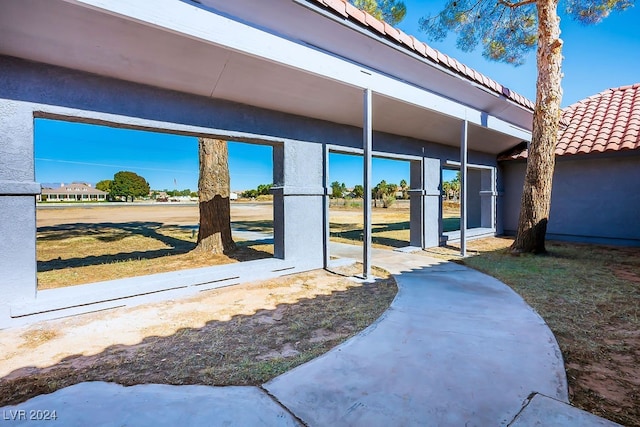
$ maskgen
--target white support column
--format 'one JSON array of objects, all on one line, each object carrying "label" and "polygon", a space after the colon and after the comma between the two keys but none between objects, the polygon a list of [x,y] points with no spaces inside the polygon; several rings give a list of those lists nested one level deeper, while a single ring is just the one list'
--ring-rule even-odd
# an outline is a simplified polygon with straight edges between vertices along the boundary
[{"label": "white support column", "polygon": [[491,169],[491,189],[492,193],[491,206],[491,222],[493,230],[497,230],[497,170],[495,167]]},{"label": "white support column", "polygon": [[330,216],[329,207],[330,203],[329,194],[329,156],[330,152],[327,145],[323,144],[324,149],[323,156],[323,182],[324,190],[323,205],[324,211],[323,215],[324,227],[324,267],[325,269],[329,267],[330,259]]},{"label": "white support column", "polygon": [[466,256],[466,240],[467,218],[467,149],[468,127],[467,119],[462,122],[461,133],[460,158],[461,186],[461,197],[460,239],[460,250],[462,258]]},{"label": "white support column", "polygon": [[371,273],[371,255],[372,235],[371,186],[372,148],[372,90],[367,88],[364,92],[363,125],[363,150],[364,172],[363,176],[364,192],[363,215],[364,224],[363,231],[363,278],[368,279]]}]

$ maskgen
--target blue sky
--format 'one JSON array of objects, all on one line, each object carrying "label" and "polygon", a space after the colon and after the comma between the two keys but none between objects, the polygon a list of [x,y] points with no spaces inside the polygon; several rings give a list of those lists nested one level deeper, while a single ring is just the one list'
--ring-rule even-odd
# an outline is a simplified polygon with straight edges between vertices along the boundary
[{"label": "blue sky", "polygon": [[[116,129],[98,126],[38,119],[36,123],[35,145],[36,153],[36,181],[43,183],[55,183],[77,181],[95,183],[103,179],[111,179],[119,170],[131,170],[145,177],[153,189],[197,189],[198,164],[196,139],[173,135]],[[614,13],[599,25],[584,26],[561,14],[562,37],[564,41],[563,84],[564,93],[562,105],[566,106],[607,89],[640,82],[640,7],[636,6],[622,13]],[[428,44],[530,99],[535,100],[536,63],[534,51],[529,56],[525,64],[519,67],[486,61],[478,50],[467,54],[455,48],[455,35],[451,34],[444,42]],[[232,190],[244,190],[272,181],[271,148],[243,143],[229,143]],[[362,163],[358,156],[332,155],[330,159],[330,180],[344,182],[349,187],[362,182]],[[425,35],[419,32],[418,19],[444,5],[444,1],[405,0],[408,12],[403,22],[398,25],[405,32],[428,42]],[[374,185],[382,179],[397,184],[402,179],[409,181],[409,163],[375,158],[372,172]]]},{"label": "blue sky", "polygon": [[[198,169],[198,151],[197,138],[168,134],[129,130],[79,123],[73,123],[44,119],[35,119],[35,132],[36,180],[41,183],[67,183],[78,181],[94,184],[105,179],[112,179],[116,172],[124,170],[132,171],[144,177],[153,189],[161,190],[186,189],[197,191]],[[272,182],[272,147],[234,142],[228,144],[232,189],[239,190],[254,188],[259,184]]]}]

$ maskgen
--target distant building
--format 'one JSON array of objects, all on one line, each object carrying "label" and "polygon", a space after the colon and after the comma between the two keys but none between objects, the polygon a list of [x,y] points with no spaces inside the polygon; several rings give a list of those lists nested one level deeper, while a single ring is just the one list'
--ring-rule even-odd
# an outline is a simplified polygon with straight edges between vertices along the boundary
[{"label": "distant building", "polygon": [[42,188],[41,195],[36,196],[39,203],[43,201],[54,202],[83,201],[87,202],[94,201],[106,201],[108,193],[94,188],[90,184],[75,182],[68,185],[61,184],[60,187],[54,188]]},{"label": "distant building", "polygon": [[153,197],[151,198],[154,198],[156,202],[167,202],[169,201],[169,197],[167,193],[164,191],[160,191]]}]

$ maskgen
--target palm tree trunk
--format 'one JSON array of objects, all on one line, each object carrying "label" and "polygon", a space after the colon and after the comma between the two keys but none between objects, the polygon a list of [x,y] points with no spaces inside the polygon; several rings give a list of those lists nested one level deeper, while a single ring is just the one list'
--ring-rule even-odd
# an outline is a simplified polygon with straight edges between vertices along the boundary
[{"label": "palm tree trunk", "polygon": [[528,150],[527,166],[522,196],[517,235],[511,247],[511,253],[531,252],[536,253],[546,253],[545,238],[550,210],[553,172],[555,164],[555,153],[561,112],[560,107],[562,95],[561,80],[562,45],[557,8],[558,0],[537,0],[538,13],[537,86],[536,105],[533,118],[532,140]]}]

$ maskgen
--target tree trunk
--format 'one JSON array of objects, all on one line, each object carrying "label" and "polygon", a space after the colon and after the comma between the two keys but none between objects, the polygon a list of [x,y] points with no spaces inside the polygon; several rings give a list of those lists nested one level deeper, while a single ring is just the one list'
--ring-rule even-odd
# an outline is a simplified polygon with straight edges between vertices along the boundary
[{"label": "tree trunk", "polygon": [[545,238],[549,216],[551,200],[552,182],[555,163],[555,153],[561,112],[560,107],[562,95],[561,81],[562,43],[557,12],[558,0],[538,0],[536,4],[538,13],[537,86],[536,104],[533,117],[532,140],[529,147],[525,179],[523,189],[517,235],[511,247],[511,252],[515,254],[523,252],[546,253]]},{"label": "tree trunk", "polygon": [[200,223],[196,249],[216,254],[227,253],[235,249],[235,244],[232,239],[230,217],[230,180],[228,164],[228,150],[226,141],[222,140],[206,138],[199,138],[199,179],[198,184]]}]

